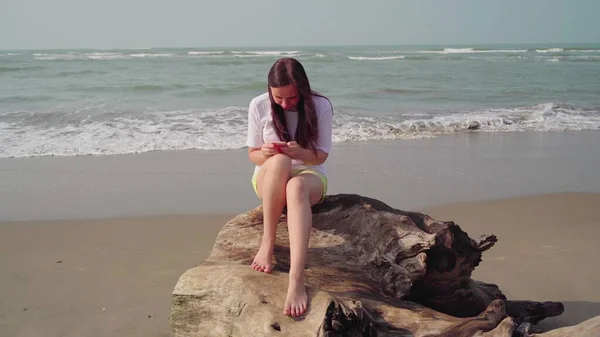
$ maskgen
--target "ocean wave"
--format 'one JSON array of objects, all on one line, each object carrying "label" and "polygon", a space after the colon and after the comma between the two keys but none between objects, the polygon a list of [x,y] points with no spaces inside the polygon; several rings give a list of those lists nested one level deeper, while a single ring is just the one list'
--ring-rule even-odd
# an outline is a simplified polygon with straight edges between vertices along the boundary
[{"label": "ocean wave", "polygon": [[80,53],[71,52],[67,53],[54,54],[34,53],[33,56],[34,60],[43,61],[69,61],[102,60],[124,60],[129,59],[152,58],[161,58],[176,57],[176,54],[168,53],[126,53],[104,52]]},{"label": "ocean wave", "polygon": [[242,54],[259,55],[270,56],[291,55],[297,54],[300,52],[298,51],[233,51],[230,53],[235,54]]},{"label": "ocean wave", "polygon": [[344,60],[357,61],[382,61],[403,60],[419,61],[442,60],[462,60],[466,58],[500,61],[531,60],[538,56],[577,56],[584,54],[596,56],[600,49],[588,48],[544,48],[520,49],[466,48],[446,48],[426,50],[381,50],[375,54],[367,53],[361,55],[361,51],[346,51],[327,53],[317,50],[246,50],[151,50],[140,52],[136,52],[132,50],[117,50],[89,52],[72,51],[59,53],[51,51],[44,53],[39,52],[9,59],[13,60],[31,58],[40,61],[101,61],[143,59],[169,59],[174,58],[197,59],[203,62],[212,62],[223,65],[230,61],[239,59],[240,62],[261,62],[267,59],[289,56],[309,60],[313,62],[339,62]]},{"label": "ocean wave", "polygon": [[274,57],[278,57],[281,55],[275,55],[257,54],[236,54],[232,56],[238,58],[257,58]]},{"label": "ocean wave", "polygon": [[600,49],[580,48],[551,48],[541,49],[536,49],[530,50],[539,53],[595,53],[600,52]]},{"label": "ocean wave", "polygon": [[[61,53],[36,53],[32,54],[34,60],[43,61],[74,61],[97,60],[122,60],[152,58],[179,58],[183,57],[194,58],[265,58],[291,56],[296,57],[300,56],[300,51],[229,51],[225,50],[209,51],[197,51],[191,50],[189,51],[165,52],[145,52],[141,53],[120,51],[94,52],[83,53],[74,51]],[[317,53],[318,57],[326,56]]]},{"label": "ocean wave", "polygon": [[226,87],[211,87],[205,89],[205,93],[211,95],[217,95],[226,94],[249,91],[253,92],[264,91],[267,89],[265,82],[258,81],[256,82],[250,82],[243,84]]},{"label": "ocean wave", "polygon": [[0,67],[0,73],[4,73],[15,72],[30,70],[42,69],[45,67],[37,66],[16,66],[14,67]]},{"label": "ocean wave", "polygon": [[447,134],[478,131],[479,132],[508,132],[531,131],[544,132],[553,131],[600,130],[600,111],[582,109],[567,105],[551,103],[545,103],[529,107],[510,109],[492,109],[480,112],[476,111],[434,116],[426,119],[412,119],[400,122],[387,122],[379,121],[371,123],[365,121],[344,123],[335,137],[336,141],[362,141],[378,139],[396,140],[434,137]]},{"label": "ocean wave", "polygon": [[[133,117],[118,117],[103,121],[86,119],[61,124],[49,123],[44,129],[36,125],[25,125],[21,122],[0,122],[0,157],[61,156],[125,154],[165,150],[200,149],[226,149],[242,147],[245,142],[246,122],[247,113],[244,108],[230,107],[216,110],[191,110],[156,112],[146,112],[137,118]],[[16,115],[13,120],[19,120]]]},{"label": "ocean wave", "polygon": [[194,57],[208,57],[212,58],[227,57],[245,58],[260,57],[273,57],[294,56],[298,56],[300,52],[298,51],[235,51],[220,50],[222,51],[188,51],[187,55]]},{"label": "ocean wave", "polygon": [[130,54],[129,56],[133,57],[134,58],[149,58],[160,57],[158,58],[171,57],[176,55],[169,53],[159,53],[155,54],[149,53],[139,53],[137,54]]},{"label": "ocean wave", "polygon": [[106,74],[109,72],[105,71],[84,70],[81,70],[77,71],[63,71],[53,74],[47,76],[50,77],[64,77],[77,76],[93,74]]},{"label": "ocean wave", "polygon": [[210,59],[203,62],[203,64],[210,65],[222,66],[239,65],[244,65],[245,63],[241,60],[237,58],[220,58],[215,57],[215,58]]},{"label": "ocean wave", "polygon": [[376,94],[380,92],[382,93],[389,94],[401,94],[399,95],[406,94],[411,95],[416,94],[420,94],[436,92],[434,90],[428,89],[402,88],[404,89],[394,88],[384,88],[374,93]]},{"label": "ocean wave", "polygon": [[333,56],[324,54],[308,54],[306,58],[307,59],[302,60],[303,62],[318,63],[335,63],[337,59]]},{"label": "ocean wave", "polygon": [[403,121],[386,121],[361,118],[357,120],[350,118],[339,124],[334,133],[335,142],[352,141],[385,140],[396,140],[426,138],[455,133],[472,132],[512,132],[535,131],[539,132],[585,130],[600,130],[600,112],[596,110],[582,109],[571,106],[552,103],[546,103],[535,106],[511,109],[492,109],[479,112],[475,111],[433,116],[429,118],[417,119],[411,119]]},{"label": "ocean wave", "polygon": [[[94,52],[90,53],[86,53],[82,54],[84,56],[119,56],[123,55],[123,53],[105,52]],[[72,52],[71,54],[73,54]]]},{"label": "ocean wave", "polygon": [[560,56],[538,56],[534,58],[537,61],[549,62],[554,63],[562,61],[560,60],[565,60],[565,58]]},{"label": "ocean wave", "polygon": [[5,103],[16,103],[33,102],[53,101],[55,98],[50,96],[44,95],[18,95],[16,96],[11,96],[0,98],[0,102]]},{"label": "ocean wave", "polygon": [[71,53],[52,54],[38,53],[34,53],[33,56],[34,60],[43,61],[66,61],[89,60],[105,60],[124,59],[128,56],[120,53],[103,53],[99,52],[79,54],[80,53],[69,52]]},{"label": "ocean wave", "polygon": [[418,51],[418,53],[431,54],[462,54],[485,53],[524,53],[528,51],[527,49],[510,49],[506,50],[500,49],[486,49],[464,48],[445,48],[440,50],[430,50]]},{"label": "ocean wave", "polygon": [[[122,154],[166,150],[199,149],[233,149],[245,147],[245,137],[247,129],[247,107],[228,107],[223,109],[204,110],[152,111],[126,116],[112,113],[102,118],[98,117],[102,113],[95,113],[91,116],[72,113],[69,118],[53,118],[42,116],[32,119],[31,112],[17,112],[0,114],[0,157],[20,157],[58,155],[62,156]],[[335,142],[381,140],[398,140],[434,137],[447,134],[470,132],[494,132],[600,130],[600,110],[585,109],[565,104],[545,103],[533,106],[507,109],[493,109],[445,113],[419,112],[407,112],[394,117],[363,117],[347,111],[336,111],[334,122],[333,138]]]},{"label": "ocean wave", "polygon": [[231,51],[230,53],[235,57],[245,58],[250,57],[282,57],[289,56],[291,57],[298,56],[299,51]]},{"label": "ocean wave", "polygon": [[165,84],[158,85],[149,83],[148,84],[140,83],[141,84],[114,86],[100,86],[78,87],[70,87],[67,89],[82,92],[90,92],[94,93],[105,92],[149,92],[147,93],[166,91],[176,91],[184,89],[190,89],[197,90],[205,87],[200,84],[183,84],[179,83]]},{"label": "ocean wave", "polygon": [[224,51],[188,51],[188,55],[193,56],[207,56],[222,55],[226,52]]},{"label": "ocean wave", "polygon": [[541,53],[557,53],[564,52],[564,48],[550,48],[548,49],[535,49],[536,52]]},{"label": "ocean wave", "polygon": [[75,54],[43,54],[35,53],[34,55],[33,53],[34,59],[34,60],[43,61],[69,61],[81,59],[81,55]]},{"label": "ocean wave", "polygon": [[348,59],[353,60],[357,60],[366,61],[364,60],[371,61],[380,61],[393,60],[397,60],[404,59],[405,56],[386,56],[376,57],[358,56],[348,56]]},{"label": "ocean wave", "polygon": [[129,55],[124,55],[120,54],[122,55],[92,55],[86,56],[79,58],[80,60],[84,59],[95,60],[121,60],[130,58]]},{"label": "ocean wave", "polygon": [[600,55],[585,55],[583,56],[572,56],[566,57],[566,60],[571,61],[593,62],[597,62],[600,61]]}]

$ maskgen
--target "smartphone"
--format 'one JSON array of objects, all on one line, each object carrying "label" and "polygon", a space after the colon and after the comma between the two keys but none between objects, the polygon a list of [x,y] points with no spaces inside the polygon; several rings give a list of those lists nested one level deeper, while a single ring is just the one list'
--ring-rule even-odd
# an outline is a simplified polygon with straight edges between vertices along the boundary
[{"label": "smartphone", "polygon": [[272,142],[273,145],[276,150],[280,153],[283,153],[282,148],[287,147],[287,143],[283,142]]}]

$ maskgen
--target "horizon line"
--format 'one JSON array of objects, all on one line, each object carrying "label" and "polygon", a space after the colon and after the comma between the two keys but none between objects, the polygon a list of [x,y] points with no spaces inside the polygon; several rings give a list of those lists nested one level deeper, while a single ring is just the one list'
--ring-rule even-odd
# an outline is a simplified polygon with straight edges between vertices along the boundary
[{"label": "horizon line", "polygon": [[461,43],[430,43],[408,44],[395,44],[391,43],[387,44],[340,44],[292,45],[225,45],[203,46],[175,46],[167,47],[163,46],[143,47],[55,47],[35,48],[31,47],[25,48],[0,48],[0,51],[16,51],[39,50],[138,50],[161,49],[214,49],[218,48],[225,49],[240,48],[244,49],[249,48],[291,48],[306,47],[310,48],[331,47],[410,47],[428,46],[451,47],[461,47],[465,48],[477,46],[512,45],[569,45],[573,46],[580,45],[591,45],[596,44],[600,45],[600,42],[580,42],[483,42]]}]

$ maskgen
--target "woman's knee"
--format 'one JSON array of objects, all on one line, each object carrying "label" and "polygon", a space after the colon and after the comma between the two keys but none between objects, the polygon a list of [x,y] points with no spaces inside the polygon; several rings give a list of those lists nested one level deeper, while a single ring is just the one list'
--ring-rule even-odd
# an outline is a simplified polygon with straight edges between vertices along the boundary
[{"label": "woman's knee", "polygon": [[289,156],[282,154],[277,154],[267,159],[266,163],[268,166],[269,170],[274,169],[278,169],[290,171],[291,170],[292,162],[291,158]]},{"label": "woman's knee", "polygon": [[291,201],[303,200],[309,197],[309,192],[308,187],[305,181],[300,177],[294,177],[289,180],[286,186],[286,195],[289,203]]}]

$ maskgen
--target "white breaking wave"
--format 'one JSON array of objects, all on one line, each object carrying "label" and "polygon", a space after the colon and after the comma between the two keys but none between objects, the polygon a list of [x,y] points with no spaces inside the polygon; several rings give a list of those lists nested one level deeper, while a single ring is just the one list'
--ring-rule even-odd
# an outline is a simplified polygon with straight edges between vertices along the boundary
[{"label": "white breaking wave", "polygon": [[299,54],[299,51],[233,51],[231,52],[234,56],[239,57],[267,57],[288,56],[293,56]]},{"label": "white breaking wave", "polygon": [[224,54],[224,51],[188,51],[188,55],[193,56],[205,56],[220,55]]},{"label": "white breaking wave", "polygon": [[45,61],[56,60],[75,60],[80,59],[83,57],[81,55],[73,54],[74,53],[64,54],[43,54],[35,53],[37,54],[33,54],[35,60],[41,60]]},{"label": "white breaking wave", "polygon": [[538,61],[551,62],[560,62],[561,59],[566,59],[565,57],[559,56],[553,56],[555,57],[549,56],[537,56],[534,58]]},{"label": "white breaking wave", "polygon": [[175,55],[167,53],[159,54],[143,53],[140,53],[136,54],[132,54],[129,56],[136,58],[142,58],[163,57],[171,57]]},{"label": "white breaking wave", "polygon": [[174,54],[160,53],[156,54],[152,53],[139,53],[129,54],[106,52],[98,52],[79,54],[72,52],[65,54],[41,54],[37,53],[33,54],[35,60],[42,60],[46,61],[59,60],[118,60],[126,59],[139,58],[158,58],[171,57],[175,56]]},{"label": "white breaking wave", "polygon": [[523,53],[528,51],[526,49],[512,50],[477,50],[473,48],[446,48],[442,50],[417,51],[419,53],[438,54],[462,54],[483,53]]},{"label": "white breaking wave", "polygon": [[[0,121],[0,157],[22,157],[55,155],[60,156],[126,154],[163,150],[198,149],[226,149],[242,147],[245,142],[246,122],[247,112],[242,108],[231,107],[222,109],[201,111],[193,110],[158,112],[146,112],[138,118],[120,117],[104,121],[90,121],[86,118],[78,124],[56,125],[47,126],[12,124]],[[213,120],[218,120],[219,124],[214,124]]]},{"label": "white breaking wave", "polygon": [[478,51],[476,52],[487,53],[523,53],[527,52],[526,48],[525,50],[492,50]]},{"label": "white breaking wave", "polygon": [[300,52],[296,51],[250,51],[246,52],[246,53],[250,54],[276,56],[274,55],[290,55],[297,54]]},{"label": "white breaking wave", "polygon": [[547,49],[536,49],[536,52],[541,53],[553,53],[564,52],[564,49],[562,48],[551,48]]},{"label": "white breaking wave", "polygon": [[[79,121],[60,124],[44,125],[37,124],[31,125],[21,121],[32,115],[28,112],[12,112],[0,114],[16,122],[0,122],[0,157],[22,157],[56,155],[62,156],[123,154],[167,150],[198,149],[233,149],[245,147],[247,127],[247,111],[244,106],[209,110],[193,110],[145,112],[133,117],[115,117],[105,120],[93,120],[97,113],[85,116]],[[561,131],[574,130],[600,130],[600,112],[551,103],[547,103],[528,107],[459,112],[433,115],[420,112],[409,112],[393,117],[362,117],[349,112],[335,111],[333,138],[335,142],[379,140],[396,140],[433,137],[446,134],[468,132]],[[57,119],[48,118],[49,122]]]},{"label": "white breaking wave", "polygon": [[104,52],[95,52],[91,53],[86,53],[82,55],[89,56],[116,56],[123,55],[122,53],[118,53]]},{"label": "white breaking wave", "polygon": [[124,59],[128,58],[128,55],[126,55],[119,53],[93,53],[89,54],[85,54],[84,57],[91,60],[111,60]]},{"label": "white breaking wave", "polygon": [[348,56],[348,59],[353,60],[371,60],[376,61],[393,60],[397,60],[404,59],[405,56],[394,56],[376,57],[356,56]]},{"label": "white breaking wave", "polygon": [[532,131],[542,132],[549,131],[596,130],[600,129],[600,115],[598,111],[592,112],[552,103],[547,103],[530,107],[511,109],[493,109],[480,112],[469,112],[435,116],[430,118],[416,119],[401,121],[390,121],[374,120],[370,118],[362,118],[358,120],[348,119],[337,127],[334,133],[334,141],[339,142],[347,141],[388,140],[394,140],[426,138],[455,133],[479,131],[480,132],[509,132]]},{"label": "white breaking wave", "polygon": [[448,53],[471,53],[475,51],[473,48],[445,48],[444,47],[443,52]]}]

